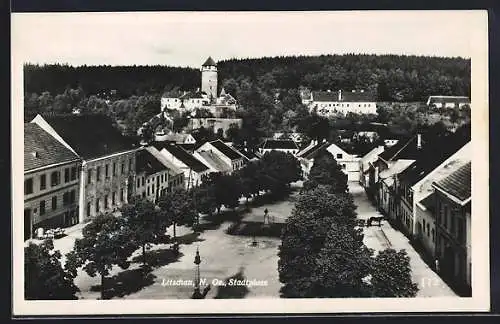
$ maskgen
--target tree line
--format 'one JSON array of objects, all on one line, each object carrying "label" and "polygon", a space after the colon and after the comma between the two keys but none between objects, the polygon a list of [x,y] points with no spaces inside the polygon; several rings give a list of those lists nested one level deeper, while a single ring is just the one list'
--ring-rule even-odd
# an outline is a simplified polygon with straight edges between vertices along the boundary
[{"label": "tree line", "polygon": [[409,257],[404,250],[387,249],[376,253],[364,245],[362,229],[358,226],[353,198],[348,191],[347,178],[331,155],[326,153],[315,160],[309,176],[290,216],[287,220],[281,235],[282,242],[279,248],[279,260],[278,265],[279,279],[282,283],[281,296],[287,298],[339,298],[362,297],[414,297],[419,289],[412,281]]},{"label": "tree line", "polygon": [[[153,265],[146,252],[151,246],[165,242],[173,243],[171,249],[175,255],[179,255],[179,244],[177,240],[176,227],[180,225],[190,227],[195,231],[200,229],[200,214],[210,214],[221,211],[222,206],[233,209],[239,205],[240,198],[260,195],[263,191],[276,195],[283,195],[289,187],[290,183],[301,179],[302,175],[299,161],[289,153],[269,152],[264,155],[261,160],[249,163],[242,169],[231,174],[214,173],[204,178],[201,186],[187,189],[176,189],[159,198],[156,203],[137,197],[132,199],[125,205],[120,208],[120,216],[110,213],[99,215],[82,229],[82,238],[76,240],[72,251],[65,255],[65,261],[63,266],[61,253],[54,250],[53,242],[48,240],[40,244],[30,243],[25,249],[25,296],[27,300],[44,299],[77,299],[78,287],[73,283],[80,267],[91,277],[100,276],[101,299],[107,299],[106,291],[109,285],[109,276],[114,266],[127,270],[133,262],[130,258],[136,251],[140,251],[140,259],[145,274]],[[166,229],[173,226],[173,237],[168,237]]]}]

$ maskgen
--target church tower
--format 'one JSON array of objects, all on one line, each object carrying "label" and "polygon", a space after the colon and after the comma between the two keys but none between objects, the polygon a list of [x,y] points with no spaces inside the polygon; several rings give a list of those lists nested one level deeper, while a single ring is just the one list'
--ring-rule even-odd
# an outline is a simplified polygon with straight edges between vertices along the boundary
[{"label": "church tower", "polygon": [[201,67],[202,78],[201,85],[201,91],[205,92],[208,96],[211,101],[215,100],[217,97],[217,67],[215,62],[210,56]]}]

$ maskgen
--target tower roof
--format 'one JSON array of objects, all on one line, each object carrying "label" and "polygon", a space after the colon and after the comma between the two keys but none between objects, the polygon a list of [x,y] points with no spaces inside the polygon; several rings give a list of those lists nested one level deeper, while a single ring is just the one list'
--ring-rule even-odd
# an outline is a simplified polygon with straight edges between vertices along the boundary
[{"label": "tower roof", "polygon": [[210,57],[208,57],[208,58],[202,66],[217,66],[217,65],[214,60]]}]

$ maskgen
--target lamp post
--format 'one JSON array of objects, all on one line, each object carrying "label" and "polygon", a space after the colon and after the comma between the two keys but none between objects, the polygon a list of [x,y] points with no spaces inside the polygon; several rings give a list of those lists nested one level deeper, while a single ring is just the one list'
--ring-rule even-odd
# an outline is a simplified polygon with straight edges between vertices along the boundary
[{"label": "lamp post", "polygon": [[193,299],[202,299],[203,297],[200,291],[200,268],[199,266],[201,262],[201,259],[199,253],[199,249],[197,248],[195,257],[194,262],[196,266],[195,278],[195,282],[194,284],[195,286],[193,294]]}]

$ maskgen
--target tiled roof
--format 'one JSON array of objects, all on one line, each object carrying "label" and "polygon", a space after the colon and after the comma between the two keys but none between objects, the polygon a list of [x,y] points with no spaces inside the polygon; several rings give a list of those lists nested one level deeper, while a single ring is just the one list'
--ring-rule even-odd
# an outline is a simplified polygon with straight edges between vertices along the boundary
[{"label": "tiled roof", "polygon": [[435,208],[435,195],[436,194],[432,193],[430,194],[418,202],[421,204],[425,207],[428,211],[433,212]]},{"label": "tiled roof", "polygon": [[415,154],[413,154],[416,148],[417,141],[417,137],[416,135],[408,139],[399,140],[395,145],[388,148],[378,156],[386,161],[394,160],[400,158],[408,158],[408,155],[411,155],[410,158],[415,158]]},{"label": "tiled roof", "polygon": [[267,139],[264,143],[262,147],[264,149],[298,149],[298,147],[296,143],[292,140],[275,140]]},{"label": "tiled roof", "polygon": [[471,162],[468,162],[457,170],[443,179],[435,183],[435,186],[439,188],[443,191],[455,197],[462,202],[464,202],[471,197]]},{"label": "tiled roof", "polygon": [[219,172],[227,172],[232,170],[232,166],[229,165],[219,158],[215,153],[208,151],[202,151],[197,153],[198,154],[213,168]]},{"label": "tiled roof", "polygon": [[202,172],[208,170],[208,167],[203,163],[197,159],[190,153],[179,146],[174,144],[160,143],[154,143],[155,147],[159,150],[165,149],[176,158],[191,169],[196,172]]},{"label": "tiled roof", "polygon": [[321,142],[301,152],[302,154],[299,156],[306,159],[313,159],[317,154],[317,153],[323,149],[325,149],[331,144],[328,142]]},{"label": "tiled roof", "polygon": [[179,97],[179,99],[183,100],[186,99],[203,99],[203,92],[199,91],[197,92],[193,91],[189,91]]},{"label": "tiled roof", "polygon": [[33,169],[51,165],[53,164],[73,161],[79,159],[79,157],[66,147],[35,123],[26,123],[24,126],[24,171],[28,171]]},{"label": "tiled roof", "polygon": [[211,146],[212,145],[223,154],[232,160],[234,160],[239,159],[243,157],[239,152],[225,144],[221,141],[220,140],[210,142]]},{"label": "tiled roof", "polygon": [[405,170],[407,168],[413,163],[416,162],[413,160],[399,159],[390,167],[380,172],[379,177],[382,179],[386,179]]},{"label": "tiled roof", "polygon": [[470,104],[470,100],[469,97],[463,96],[430,96],[428,99],[428,104],[441,103],[457,103],[455,104],[463,103]]},{"label": "tiled roof", "polygon": [[216,62],[209,56],[205,62],[204,62],[202,66],[217,66]]},{"label": "tiled roof", "polygon": [[97,114],[91,114],[87,115],[52,115],[43,117],[47,122],[62,138],[71,147],[84,159],[91,159],[129,150],[133,149],[138,146],[130,139],[122,135],[119,130],[114,127],[110,118],[106,116]]},{"label": "tiled roof", "polygon": [[168,170],[168,168],[152,154],[147,150],[141,150],[137,152],[136,161],[136,172],[139,173],[145,172],[146,176],[147,176],[163,171]]},{"label": "tiled roof", "polygon": [[[374,102],[377,100],[372,92],[366,91],[361,92],[360,90],[353,92],[340,90],[338,91],[312,91],[313,101],[320,102]],[[339,101],[339,91],[341,98]]]},{"label": "tiled roof", "polygon": [[158,151],[158,149],[153,146],[149,146],[145,148],[149,153],[156,157],[156,159],[160,161],[167,167],[169,171],[169,175],[175,176],[176,175],[183,174],[183,172],[173,164],[165,157]]}]

